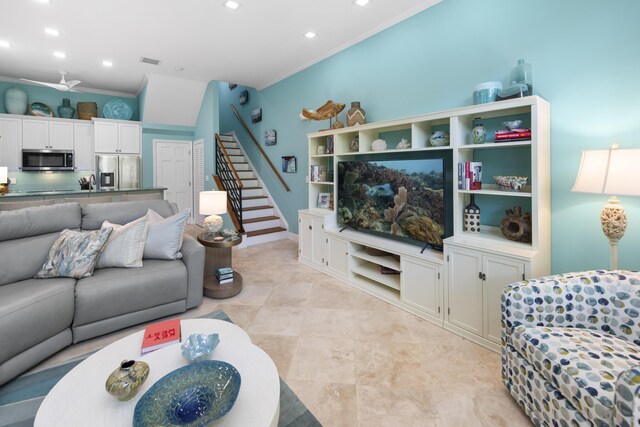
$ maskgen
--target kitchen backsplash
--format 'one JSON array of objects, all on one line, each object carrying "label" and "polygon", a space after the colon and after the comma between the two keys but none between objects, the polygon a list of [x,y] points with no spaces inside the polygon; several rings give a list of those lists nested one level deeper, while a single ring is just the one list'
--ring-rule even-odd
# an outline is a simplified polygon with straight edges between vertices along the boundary
[{"label": "kitchen backsplash", "polygon": [[81,177],[91,175],[94,171],[63,172],[61,171],[55,171],[51,172],[9,172],[7,177],[16,179],[16,184],[11,184],[9,188],[10,192],[42,191],[63,190],[69,190],[67,189],[79,190],[80,188],[78,181]]}]

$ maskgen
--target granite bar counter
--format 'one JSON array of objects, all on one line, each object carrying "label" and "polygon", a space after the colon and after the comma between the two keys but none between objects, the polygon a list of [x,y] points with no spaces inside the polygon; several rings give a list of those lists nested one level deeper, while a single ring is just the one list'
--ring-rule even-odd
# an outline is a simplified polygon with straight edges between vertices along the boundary
[{"label": "granite bar counter", "polygon": [[166,188],[162,187],[148,187],[144,188],[121,190],[89,190],[71,189],[49,190],[38,191],[34,190],[30,191],[10,191],[6,194],[0,195],[0,211],[13,210],[27,207],[60,203],[73,202],[77,202],[83,205],[94,203],[107,203],[125,201],[163,199]]}]

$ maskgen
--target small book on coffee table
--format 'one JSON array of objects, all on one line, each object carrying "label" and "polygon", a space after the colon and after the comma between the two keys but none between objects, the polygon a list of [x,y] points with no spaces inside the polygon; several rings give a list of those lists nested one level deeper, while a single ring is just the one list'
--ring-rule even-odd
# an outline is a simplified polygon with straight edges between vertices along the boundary
[{"label": "small book on coffee table", "polygon": [[166,321],[148,325],[145,329],[141,352],[142,355],[146,354],[169,345],[180,342],[181,334],[180,323],[180,319],[174,319]]}]

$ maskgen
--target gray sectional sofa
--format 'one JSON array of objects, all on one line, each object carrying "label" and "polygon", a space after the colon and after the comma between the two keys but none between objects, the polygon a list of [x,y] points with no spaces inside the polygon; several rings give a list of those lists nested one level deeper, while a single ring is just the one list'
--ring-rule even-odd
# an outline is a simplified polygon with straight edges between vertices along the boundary
[{"label": "gray sectional sofa", "polygon": [[163,200],[88,205],[81,207],[77,202],[28,208],[10,212],[0,212],[0,385],[8,381],[66,346],[127,327],[184,311],[201,304],[203,288],[204,247],[193,238],[185,234],[181,250],[183,256],[181,260],[144,260],[142,268],[113,268],[95,269],[93,276],[80,279],[62,278],[34,279],[47,257],[50,248],[63,229],[97,230],[105,220],[118,224],[124,224],[144,216],[150,207],[165,218],[178,212],[175,205]]}]

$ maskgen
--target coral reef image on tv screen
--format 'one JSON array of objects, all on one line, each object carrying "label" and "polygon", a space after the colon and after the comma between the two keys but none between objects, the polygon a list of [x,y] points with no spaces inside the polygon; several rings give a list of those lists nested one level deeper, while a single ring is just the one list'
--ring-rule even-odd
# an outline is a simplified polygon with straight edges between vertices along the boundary
[{"label": "coral reef image on tv screen", "polygon": [[338,223],[360,229],[410,239],[441,248],[443,236],[445,232],[444,159],[421,159],[417,160],[367,161],[338,162]]}]

